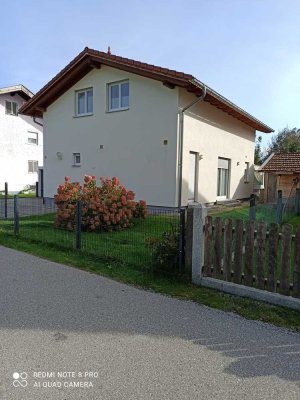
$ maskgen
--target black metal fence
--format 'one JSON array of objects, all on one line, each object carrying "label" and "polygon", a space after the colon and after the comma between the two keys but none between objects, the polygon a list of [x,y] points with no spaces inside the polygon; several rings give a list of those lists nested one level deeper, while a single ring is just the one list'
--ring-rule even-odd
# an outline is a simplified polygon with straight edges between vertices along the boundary
[{"label": "black metal fence", "polygon": [[159,270],[161,264],[166,260],[169,252],[169,260],[177,270],[183,271],[184,265],[184,251],[185,209],[167,207],[147,206],[148,214],[146,218],[134,218],[129,228],[117,231],[113,230],[109,231],[87,232],[83,227],[81,221],[81,204],[77,203],[76,222],[74,229],[70,230],[57,228],[55,222],[57,208],[53,199],[29,198],[21,198],[16,195],[12,198],[0,199],[0,234],[19,238],[26,241],[45,245],[64,250],[81,252],[110,265],[130,265],[141,269],[148,270],[154,266]]}]

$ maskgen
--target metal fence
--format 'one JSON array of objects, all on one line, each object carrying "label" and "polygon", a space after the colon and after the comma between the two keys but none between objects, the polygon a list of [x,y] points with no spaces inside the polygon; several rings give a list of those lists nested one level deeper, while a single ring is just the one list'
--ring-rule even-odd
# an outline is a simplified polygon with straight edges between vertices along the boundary
[{"label": "metal fence", "polygon": [[[166,237],[177,242],[174,262],[174,266],[182,272],[184,264],[184,233],[185,209],[181,209],[169,207],[147,206],[148,214],[146,218],[134,218],[130,227],[124,230],[114,231],[86,232],[82,227],[80,215],[76,214],[77,222],[73,230],[60,229],[55,227],[55,220],[57,208],[53,199],[29,198],[20,198],[14,195],[14,198],[0,199],[0,234],[9,235],[29,242],[41,244],[63,250],[75,251],[83,253],[109,265],[124,265],[129,264],[134,267],[145,270],[151,270],[155,263],[159,263],[154,253],[157,249],[157,244],[164,245]],[[159,269],[159,265],[154,266]]]},{"label": "metal fence", "polygon": [[273,203],[261,203],[257,202],[256,196],[252,195],[248,201],[244,201],[241,205],[230,209],[226,208],[214,211],[214,207],[208,210],[208,214],[214,217],[220,217],[222,220],[230,218],[236,220],[236,219],[249,220],[254,220],[258,222],[264,222],[268,225],[272,223],[279,223],[277,224],[288,223],[294,217],[300,214],[300,189],[297,189],[295,195],[287,198],[283,198],[281,189],[277,192],[277,201]]}]

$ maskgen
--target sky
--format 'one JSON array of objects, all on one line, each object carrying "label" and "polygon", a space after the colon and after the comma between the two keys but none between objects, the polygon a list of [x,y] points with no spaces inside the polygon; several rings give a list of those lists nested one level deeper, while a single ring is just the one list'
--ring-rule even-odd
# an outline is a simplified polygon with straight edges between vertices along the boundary
[{"label": "sky", "polygon": [[[277,131],[287,126],[300,128],[300,0],[191,0],[187,1],[169,0],[112,0],[108,1],[96,0],[2,0],[0,9],[2,37],[0,48],[0,88],[21,83],[35,93],[87,46],[105,52],[110,45],[113,54],[192,74],[206,84]],[[269,143],[270,135],[262,134],[264,147]]]}]

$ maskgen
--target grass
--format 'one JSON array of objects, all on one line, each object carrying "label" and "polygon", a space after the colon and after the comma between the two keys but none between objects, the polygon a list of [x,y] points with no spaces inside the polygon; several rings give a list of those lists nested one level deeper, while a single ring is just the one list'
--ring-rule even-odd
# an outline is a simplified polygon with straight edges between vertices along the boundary
[{"label": "grass", "polygon": [[[178,216],[171,213],[156,215],[150,215],[144,220],[134,220],[134,226],[127,230],[116,232],[90,233],[84,232],[81,233],[81,250],[89,254],[104,259],[108,259],[112,262],[121,264],[126,263],[138,268],[146,269],[151,267],[152,260],[151,249],[146,245],[149,238],[158,238],[162,236],[163,232],[177,229],[179,223]],[[20,218],[20,237],[24,240],[28,240],[39,243],[44,243],[65,249],[73,249],[75,240],[74,232],[54,228],[54,214],[47,214]],[[1,221],[1,229],[8,234],[13,232],[13,220]]]},{"label": "grass", "polygon": [[[20,198],[35,198],[36,196],[36,192],[34,191],[35,192],[23,193],[19,193],[18,196]],[[10,194],[8,194],[7,198],[9,199],[13,199],[14,197],[14,195]],[[2,193],[0,193],[0,199],[4,199],[5,197],[6,196]]]},{"label": "grass", "polygon": [[[264,321],[278,326],[300,331],[300,313],[296,311],[230,295],[210,289],[196,286],[190,283],[186,276],[167,278],[159,274],[153,274],[147,265],[151,255],[150,251],[145,245],[145,238],[154,236],[159,237],[166,228],[176,225],[177,217],[169,215],[167,219],[162,216],[149,216],[145,221],[141,221],[128,231],[99,234],[84,233],[82,238],[83,246],[82,251],[73,251],[74,234],[64,231],[53,229],[53,214],[43,216],[22,218],[20,222],[21,235],[17,238],[12,235],[12,221],[1,221],[0,228],[0,244],[44,258],[117,280],[132,285],[182,299],[194,301],[198,303],[222,310],[235,313],[248,319]],[[145,259],[145,263],[140,262]]]}]

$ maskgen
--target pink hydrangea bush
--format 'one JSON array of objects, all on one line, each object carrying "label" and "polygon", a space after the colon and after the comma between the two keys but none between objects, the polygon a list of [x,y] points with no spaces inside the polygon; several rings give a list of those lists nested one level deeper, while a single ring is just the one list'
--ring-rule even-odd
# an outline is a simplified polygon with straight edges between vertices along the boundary
[{"label": "pink hydrangea bush", "polygon": [[137,203],[134,199],[135,195],[133,191],[127,189],[122,185],[117,177],[110,178],[100,177],[101,184],[98,188],[95,176],[85,176],[83,188],[78,182],[71,183],[68,177],[65,178],[65,183],[59,186],[55,198],[55,202],[57,206],[57,212],[55,222],[56,227],[73,230],[75,226],[76,200],[81,200],[82,229],[87,231],[94,232],[105,230],[117,230],[129,228],[132,223],[133,218],[146,218],[147,214],[147,209],[146,202],[142,200]]}]

